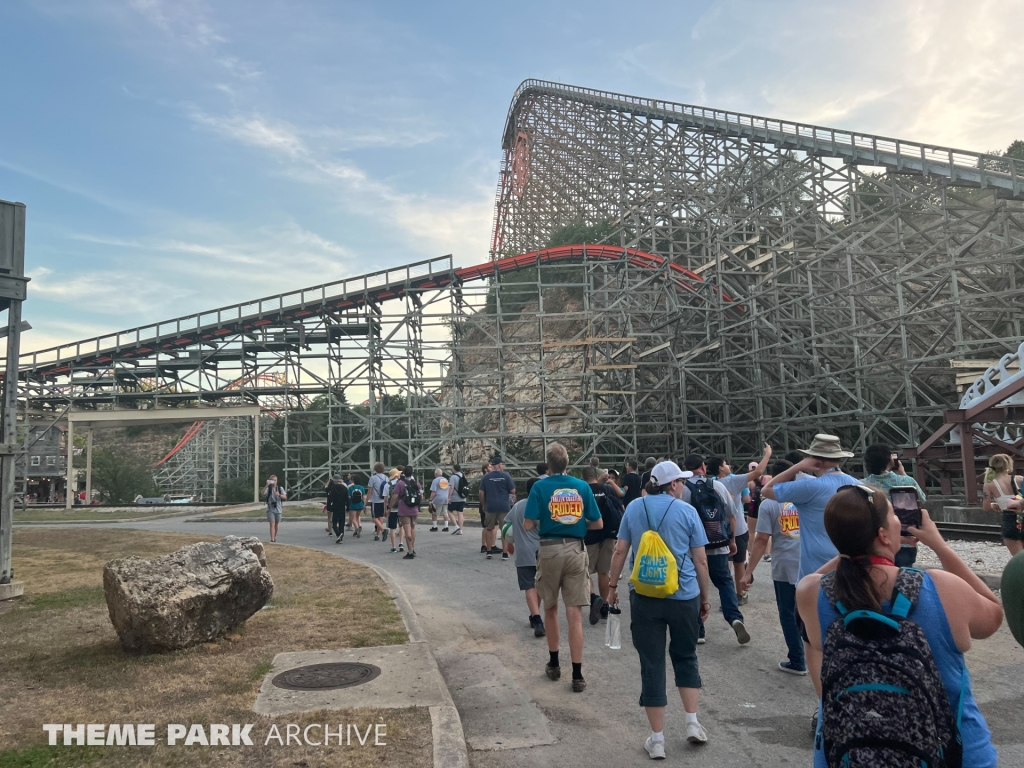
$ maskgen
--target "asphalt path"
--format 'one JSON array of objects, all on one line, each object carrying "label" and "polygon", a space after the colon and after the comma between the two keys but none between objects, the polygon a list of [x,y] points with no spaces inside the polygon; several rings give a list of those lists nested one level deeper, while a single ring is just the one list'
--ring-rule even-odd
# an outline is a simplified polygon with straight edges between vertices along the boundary
[{"label": "asphalt path", "polygon": [[[320,522],[290,522],[285,517],[277,541],[330,552],[388,570],[406,592],[420,618],[452,693],[491,674],[496,686],[484,697],[455,697],[471,743],[470,760],[477,767],[532,766],[607,768],[648,764],[643,742],[650,730],[639,703],[639,660],[629,638],[629,605],[623,605],[623,646],[615,652],[604,646],[604,621],[593,627],[586,622],[583,673],[588,683],[585,693],[572,693],[564,613],[561,618],[563,679],[550,682],[543,673],[547,658],[546,640],[534,638],[524,600],[517,587],[514,564],[480,554],[480,528],[466,528],[462,537],[417,527],[417,558],[406,560],[372,537],[372,526],[364,522],[364,537],[336,544]],[[709,742],[700,748],[687,744],[682,737],[684,720],[681,703],[670,687],[666,729],[668,759],[718,766],[810,765],[812,741],[808,724],[816,702],[810,678],[786,675],[776,668],[786,655],[767,564],[759,566],[744,614],[753,641],[741,647],[718,609],[718,597],[712,587],[712,614],[707,625],[707,644],[698,649],[703,684],[698,717],[709,733]],[[976,695],[992,729],[1002,766],[1024,766],[1024,734],[1018,724],[1024,705],[1024,654],[1004,625],[992,639],[977,642],[967,657]],[[119,524],[115,527],[210,534],[267,537],[267,523],[187,523],[181,518]],[[521,738],[487,743],[490,731],[501,732],[501,723],[530,724],[554,743],[523,748]]]}]

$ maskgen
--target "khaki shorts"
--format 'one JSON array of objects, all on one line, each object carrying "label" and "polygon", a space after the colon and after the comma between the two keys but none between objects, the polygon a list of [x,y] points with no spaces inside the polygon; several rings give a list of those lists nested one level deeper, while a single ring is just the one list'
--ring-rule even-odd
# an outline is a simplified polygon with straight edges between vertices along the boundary
[{"label": "khaki shorts", "polygon": [[434,513],[438,516],[443,518],[447,515],[448,511],[448,503],[438,504],[433,505]]},{"label": "khaki shorts", "polygon": [[587,545],[587,549],[589,564],[589,574],[610,574],[613,553],[617,539],[613,538],[609,538],[597,543]]},{"label": "khaki shorts", "polygon": [[496,527],[503,525],[507,512],[495,513],[486,512],[483,525],[485,529],[492,530]]},{"label": "khaki shorts", "polygon": [[398,515],[398,521],[400,526],[404,526],[415,527],[416,520],[416,516],[408,515]]},{"label": "khaki shorts", "polygon": [[588,572],[588,557],[581,540],[570,541],[541,546],[538,551],[537,570],[535,583],[539,598],[547,609],[557,605],[560,589],[563,602],[568,606],[582,606],[590,604],[590,582]]}]

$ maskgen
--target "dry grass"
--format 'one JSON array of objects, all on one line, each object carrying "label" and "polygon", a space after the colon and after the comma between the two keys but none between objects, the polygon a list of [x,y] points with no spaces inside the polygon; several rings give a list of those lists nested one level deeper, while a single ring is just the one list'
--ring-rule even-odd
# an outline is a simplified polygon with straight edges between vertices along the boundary
[{"label": "dry grass", "polygon": [[134,507],[75,506],[69,511],[57,508],[28,509],[24,510],[14,509],[14,522],[49,522],[127,520],[138,520],[161,516],[167,516],[179,514],[187,514],[195,511],[195,507],[187,507],[176,509],[166,506]]},{"label": "dry grass", "polygon": [[[271,608],[255,614],[234,639],[167,654],[131,655],[122,650],[108,618],[102,587],[102,567],[108,560],[132,554],[149,557],[165,554],[185,544],[216,537],[115,530],[17,529],[14,535],[14,568],[29,594],[0,616],[0,767],[100,765],[107,766],[314,766],[427,765],[431,763],[430,719],[426,709],[341,711],[267,719],[251,711],[260,684],[276,652],[398,644],[408,641],[401,617],[383,583],[371,570],[324,553],[267,544],[267,560],[276,585]],[[255,723],[253,734],[265,734],[271,722],[283,723],[388,723],[387,747],[256,747],[236,748],[172,747],[46,747],[42,723],[156,723],[159,736],[168,723]]]}]

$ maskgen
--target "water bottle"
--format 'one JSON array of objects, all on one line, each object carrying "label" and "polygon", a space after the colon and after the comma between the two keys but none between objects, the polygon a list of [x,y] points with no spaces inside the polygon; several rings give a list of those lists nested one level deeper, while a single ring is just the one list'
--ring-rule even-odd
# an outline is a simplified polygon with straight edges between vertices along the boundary
[{"label": "water bottle", "polygon": [[621,609],[616,605],[609,608],[606,630],[606,640],[605,644],[612,650],[616,650],[621,649]]}]

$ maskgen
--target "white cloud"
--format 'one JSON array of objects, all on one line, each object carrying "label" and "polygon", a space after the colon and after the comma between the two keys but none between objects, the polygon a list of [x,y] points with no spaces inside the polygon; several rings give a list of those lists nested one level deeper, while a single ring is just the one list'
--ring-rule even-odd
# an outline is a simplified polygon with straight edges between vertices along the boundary
[{"label": "white cloud", "polygon": [[321,130],[313,133],[320,141],[306,141],[295,127],[260,116],[212,116],[193,108],[188,112],[192,120],[239,144],[268,151],[284,164],[284,174],[303,183],[326,186],[334,190],[345,209],[390,225],[395,225],[416,241],[429,240],[429,248],[458,254],[464,263],[474,263],[486,258],[490,232],[494,193],[487,187],[471,188],[471,198],[463,200],[444,200],[400,191],[374,178],[355,164],[334,158],[330,149],[320,147],[324,136],[334,137],[338,132]]},{"label": "white cloud", "polygon": [[[796,0],[765,2],[723,0],[714,4],[694,25],[687,45],[675,47],[646,42],[623,50],[616,60],[629,79],[645,81],[641,94],[851,130],[980,151],[1003,149],[1014,139],[1024,137],[1024,51],[1018,31],[1024,26],[1024,3],[987,0],[965,3],[954,0],[864,1],[853,3],[818,3]],[[661,93],[651,93],[651,82],[665,87]]]},{"label": "white cloud", "polygon": [[213,116],[202,112],[197,109],[192,109],[189,114],[191,120],[237,142],[247,145],[284,153],[292,157],[307,154],[304,144],[292,127],[282,123],[274,123],[260,116],[245,117],[240,115],[224,116]]},{"label": "white cloud", "polygon": [[200,0],[130,0],[129,7],[138,13],[150,23],[169,35],[175,37],[191,47],[208,47],[215,44],[226,42],[226,38],[218,33],[211,19],[207,5]]}]

